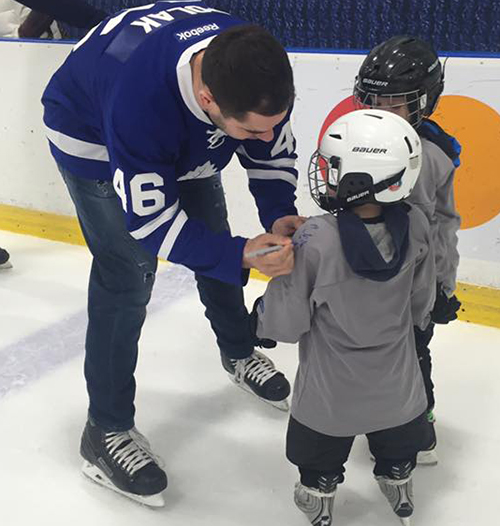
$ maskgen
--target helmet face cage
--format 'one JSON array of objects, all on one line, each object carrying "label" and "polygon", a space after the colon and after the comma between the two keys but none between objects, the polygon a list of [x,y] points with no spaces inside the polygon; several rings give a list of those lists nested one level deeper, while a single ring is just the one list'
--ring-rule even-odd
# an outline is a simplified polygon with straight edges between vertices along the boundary
[{"label": "helmet face cage", "polygon": [[417,90],[401,93],[386,94],[370,92],[359,86],[359,81],[357,81],[354,90],[354,98],[357,109],[369,108],[374,109],[389,110],[387,111],[395,110],[396,113],[400,114],[398,110],[406,106],[408,113],[408,121],[415,129],[419,126],[423,118],[427,115],[428,97],[426,92],[422,90]]},{"label": "helmet face cage", "polygon": [[339,158],[333,158],[334,167],[332,164],[332,159],[328,159],[317,150],[312,155],[309,165],[308,177],[310,193],[316,204],[321,208],[332,213],[339,208],[336,196],[336,191],[338,187],[338,178],[340,171]]}]

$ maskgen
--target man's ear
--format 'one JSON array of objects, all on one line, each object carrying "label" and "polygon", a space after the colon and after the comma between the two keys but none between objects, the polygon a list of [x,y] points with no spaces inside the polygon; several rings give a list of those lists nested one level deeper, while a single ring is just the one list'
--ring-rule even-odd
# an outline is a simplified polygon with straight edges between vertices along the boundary
[{"label": "man's ear", "polygon": [[212,108],[215,103],[215,102],[214,98],[209,89],[205,86],[200,89],[199,94],[199,99],[203,110],[206,111],[211,108]]}]

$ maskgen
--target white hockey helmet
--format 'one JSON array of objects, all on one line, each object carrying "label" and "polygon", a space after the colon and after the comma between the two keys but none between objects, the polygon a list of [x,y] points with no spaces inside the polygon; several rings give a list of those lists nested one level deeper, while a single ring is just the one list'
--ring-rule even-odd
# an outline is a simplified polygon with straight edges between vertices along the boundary
[{"label": "white hockey helmet", "polygon": [[420,172],[422,161],[421,141],[417,133],[405,119],[388,111],[363,109],[351,112],[341,117],[328,128],[321,140],[319,148],[312,156],[309,167],[309,184],[312,197],[320,207],[330,212],[374,202],[382,205],[400,202],[409,196]]}]

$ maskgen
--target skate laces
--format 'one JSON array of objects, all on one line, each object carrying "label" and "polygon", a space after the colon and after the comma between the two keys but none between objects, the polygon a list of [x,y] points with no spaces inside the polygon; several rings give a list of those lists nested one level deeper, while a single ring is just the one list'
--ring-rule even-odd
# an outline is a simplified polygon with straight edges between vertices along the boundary
[{"label": "skate laces", "polygon": [[246,378],[261,386],[268,380],[274,376],[277,372],[272,361],[261,353],[255,351],[250,357],[245,360],[235,360],[235,380],[240,383]]},{"label": "skate laces", "polygon": [[134,440],[139,444],[141,448],[145,450],[149,455],[156,463],[162,470],[165,466],[165,462],[163,458],[153,452],[149,441],[142,433],[141,434],[135,426],[129,431],[130,437]]},{"label": "skate laces", "polygon": [[109,453],[117,463],[131,475],[132,475],[150,463],[155,462],[154,455],[150,454],[149,449],[145,444],[148,440],[136,430],[131,432],[111,432],[105,434],[105,441],[106,447]]}]

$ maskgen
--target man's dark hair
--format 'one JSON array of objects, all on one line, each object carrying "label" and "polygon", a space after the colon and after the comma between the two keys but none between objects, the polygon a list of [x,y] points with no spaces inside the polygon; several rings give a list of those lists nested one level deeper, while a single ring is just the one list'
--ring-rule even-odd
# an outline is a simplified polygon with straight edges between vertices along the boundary
[{"label": "man's dark hair", "polygon": [[231,117],[242,120],[247,112],[251,111],[264,116],[275,116],[291,107],[294,97],[293,73],[284,47],[268,32],[258,25],[238,25],[224,31],[210,42],[203,57],[202,66],[202,81],[210,90],[223,115],[227,118]]}]

